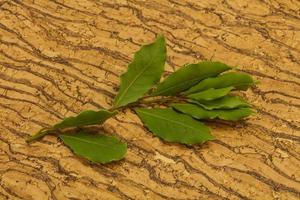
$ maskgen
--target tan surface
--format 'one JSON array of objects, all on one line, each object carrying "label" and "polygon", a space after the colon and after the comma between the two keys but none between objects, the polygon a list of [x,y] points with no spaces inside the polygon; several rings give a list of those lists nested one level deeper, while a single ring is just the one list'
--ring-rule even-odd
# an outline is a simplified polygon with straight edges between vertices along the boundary
[{"label": "tan surface", "polygon": [[[61,0],[0,0],[0,199],[56,199],[60,200],[67,199],[208,199],[300,199],[300,120],[299,116],[300,106],[300,2],[296,0],[227,0],[223,1],[211,0],[188,1],[174,0],[143,1]],[[96,166],[76,157],[54,137],[49,136],[44,139],[29,146],[24,142],[24,138],[41,128],[52,124],[64,117],[77,113],[84,109],[91,108],[109,107],[118,87],[119,77],[140,45],[152,41],[157,33],[164,33],[168,41],[168,58],[167,71],[171,71],[188,62],[207,59],[219,60],[228,64],[240,66],[241,70],[252,74],[263,83],[244,94],[257,107],[258,115],[245,122],[236,125],[212,124],[217,140],[204,145],[191,148],[182,145],[166,144],[147,132],[135,115],[129,111],[107,122],[104,128],[109,132],[117,134],[128,142],[129,150],[123,161],[103,166]]]}]

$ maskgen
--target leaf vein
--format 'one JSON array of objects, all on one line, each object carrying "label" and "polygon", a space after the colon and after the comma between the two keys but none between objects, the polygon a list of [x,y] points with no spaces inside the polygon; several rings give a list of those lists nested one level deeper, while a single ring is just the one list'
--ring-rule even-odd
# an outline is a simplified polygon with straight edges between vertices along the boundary
[{"label": "leaf vein", "polygon": [[156,117],[162,119],[172,122],[176,124],[182,125],[189,128],[196,130],[199,130],[194,128],[194,127],[186,125],[187,124],[177,122],[177,121],[170,120],[170,119],[159,116],[160,115],[150,114],[150,113],[139,110],[139,112],[141,112],[145,114],[149,114],[148,115]]},{"label": "leaf vein", "polygon": [[97,146],[108,147],[112,149],[117,149],[112,146],[110,145],[101,144],[89,141],[90,140],[80,139],[81,138],[65,135],[62,137],[66,137],[74,139],[80,141],[96,145]]},{"label": "leaf vein", "polygon": [[153,60],[151,60],[150,63],[147,64],[146,67],[143,68],[143,69],[135,78],[124,91],[120,96],[118,100],[117,100],[115,104],[118,105],[118,104],[122,99],[125,95],[126,93],[127,95],[128,91],[137,80],[149,67],[153,62]]}]

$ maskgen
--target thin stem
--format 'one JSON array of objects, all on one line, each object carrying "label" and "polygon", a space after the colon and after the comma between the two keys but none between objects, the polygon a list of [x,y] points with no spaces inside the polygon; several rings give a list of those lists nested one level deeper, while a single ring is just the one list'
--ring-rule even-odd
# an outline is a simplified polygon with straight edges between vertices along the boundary
[{"label": "thin stem", "polygon": [[147,100],[138,101],[141,103],[139,104],[149,104],[158,103],[173,102],[182,101],[187,100],[183,97],[179,97],[181,96],[176,97],[172,97],[173,96],[169,97],[165,97],[157,99]]},{"label": "thin stem", "polygon": [[136,102],[130,103],[126,105],[118,107],[113,107],[108,110],[112,112],[114,111],[118,111],[126,108],[136,106],[134,105],[139,105],[141,101],[143,101],[145,99],[150,98],[154,98],[151,96],[145,96],[141,98]]},{"label": "thin stem", "polygon": [[118,107],[113,107],[109,109],[108,110],[108,111],[113,112],[114,111],[118,111],[122,110],[126,108],[132,107],[139,104],[138,102],[133,102],[135,103],[131,103],[127,105]]},{"label": "thin stem", "polygon": [[[168,97],[163,97],[155,99],[151,96],[146,96],[141,98],[136,102],[132,103],[131,103],[127,105],[118,107],[116,108],[112,107],[114,108],[109,109],[109,111],[119,111],[128,108],[130,108],[138,106],[142,104],[152,104],[157,103],[174,102],[183,101],[187,99],[181,96],[176,97],[172,96]],[[149,99],[151,100],[146,100]]]},{"label": "thin stem", "polygon": [[43,129],[41,130],[36,134],[32,136],[27,139],[26,140],[27,144],[28,143],[34,142],[33,141],[41,138],[45,136],[46,135],[51,134],[49,133],[53,130],[49,129],[47,130]]}]

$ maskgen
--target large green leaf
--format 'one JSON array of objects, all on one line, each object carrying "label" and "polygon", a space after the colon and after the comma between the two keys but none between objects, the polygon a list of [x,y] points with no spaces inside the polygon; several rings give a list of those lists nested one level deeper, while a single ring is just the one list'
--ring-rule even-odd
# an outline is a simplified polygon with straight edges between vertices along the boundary
[{"label": "large green leaf", "polygon": [[201,107],[194,104],[187,104],[180,103],[176,104],[172,104],[172,107],[181,112],[189,115],[197,119],[213,119],[217,118],[225,120],[236,121],[246,117],[254,113],[254,111],[250,108],[241,108],[222,110],[207,110]]},{"label": "large green leaf", "polygon": [[204,91],[199,92],[194,94],[189,95],[186,97],[196,100],[204,100],[208,101],[220,98],[226,96],[230,91],[234,89],[234,87],[228,87],[224,88],[218,89],[211,88]]},{"label": "large green leaf", "polygon": [[87,110],[82,112],[78,115],[74,117],[69,117],[64,119],[64,120],[57,124],[53,126],[52,130],[63,129],[68,128],[85,126],[90,125],[102,124],[103,123],[108,119],[116,114],[118,112],[110,112],[106,110],[102,110],[98,111]]},{"label": "large green leaf", "polygon": [[193,87],[188,90],[189,91],[184,92],[185,95],[190,94],[209,89],[210,88],[216,88],[214,89],[220,88],[229,87],[231,86],[237,89],[246,89],[254,84],[254,81],[250,75],[243,73],[233,72],[229,72],[231,73],[227,73],[214,77],[208,78],[203,80]]},{"label": "large green leaf", "polygon": [[206,62],[201,62],[196,64],[192,64],[182,67],[178,70],[165,79],[165,80],[158,85],[156,91],[151,95],[156,96],[165,96],[174,95],[179,93],[193,86],[203,79],[213,76],[215,76],[227,70],[231,69],[232,68],[220,62],[216,62],[204,61]]},{"label": "large green leaf", "polygon": [[213,140],[214,138],[210,133],[210,129],[202,123],[194,119],[187,115],[176,112],[170,108],[165,109],[161,108],[149,109],[139,108],[135,110],[139,117],[153,134],[169,142],[175,142],[187,144],[191,145],[197,143],[202,143],[209,140]]},{"label": "large green leaf", "polygon": [[66,145],[72,149],[74,153],[87,159],[93,162],[106,163],[113,161],[119,160],[123,158],[127,150],[127,145],[116,138],[117,137],[102,135],[96,135],[84,132],[78,132],[80,133],[68,134],[59,136]]},{"label": "large green leaf", "polygon": [[121,82],[120,89],[118,94],[114,100],[114,107],[124,106],[128,104],[136,101],[146,93],[153,85],[159,81],[162,74],[164,70],[164,66],[166,58],[166,47],[165,40],[163,36],[159,36],[154,43],[149,44],[142,47],[135,55],[133,61],[129,64],[127,72],[121,76]]},{"label": "large green leaf", "polygon": [[215,100],[209,101],[204,101],[188,100],[191,102],[201,106],[202,107],[208,110],[219,109],[231,109],[245,107],[250,107],[250,105],[239,97],[235,96],[226,96]]}]

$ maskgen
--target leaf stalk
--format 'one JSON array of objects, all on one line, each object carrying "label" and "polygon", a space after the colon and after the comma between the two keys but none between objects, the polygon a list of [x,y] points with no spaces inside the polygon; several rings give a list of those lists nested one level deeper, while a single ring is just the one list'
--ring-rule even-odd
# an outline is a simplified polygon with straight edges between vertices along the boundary
[{"label": "leaf stalk", "polygon": [[26,139],[26,142],[29,143],[30,143],[43,137],[46,135],[50,134],[52,132],[50,131],[54,131],[51,129],[43,129],[41,130],[36,134]]}]

